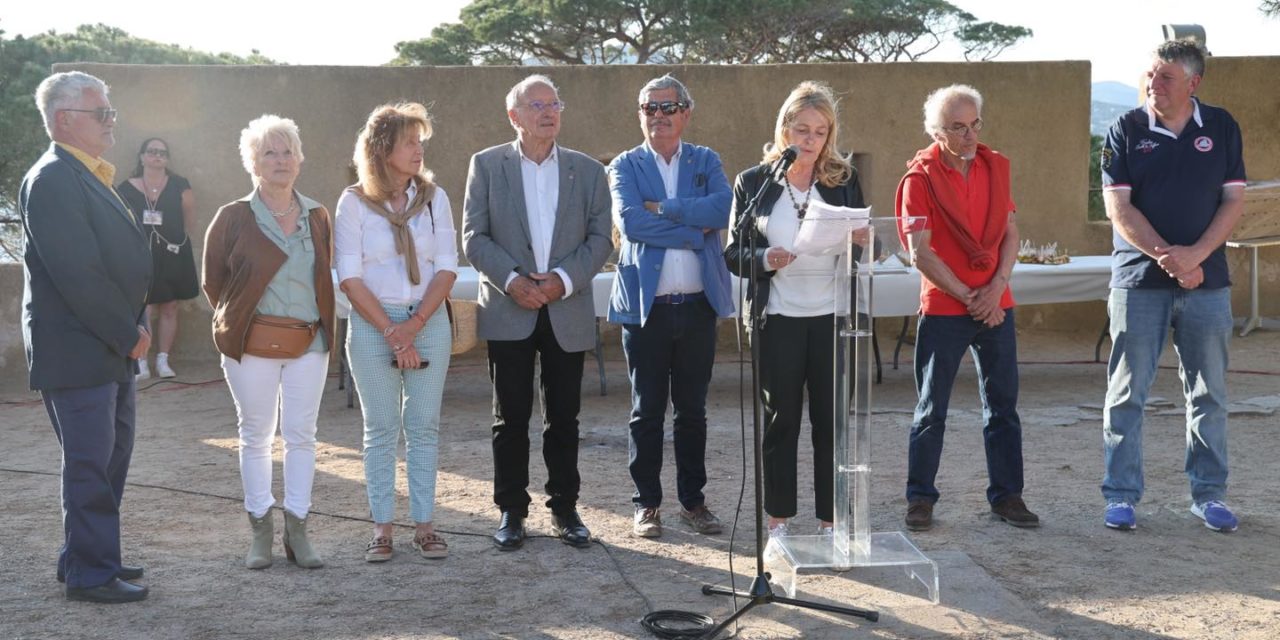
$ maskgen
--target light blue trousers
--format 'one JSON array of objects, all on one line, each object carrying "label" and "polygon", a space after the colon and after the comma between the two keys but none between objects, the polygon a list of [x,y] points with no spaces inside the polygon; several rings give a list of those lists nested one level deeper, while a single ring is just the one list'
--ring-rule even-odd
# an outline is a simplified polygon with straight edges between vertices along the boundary
[{"label": "light blue trousers", "polygon": [[[394,521],[396,486],[396,456],[400,433],[404,433],[406,448],[406,471],[411,516],[415,523],[430,523],[433,517],[437,464],[439,422],[444,384],[450,360],[451,336],[447,314],[442,304],[415,338],[413,345],[420,356],[430,364],[424,369],[406,370],[395,367],[393,353],[382,334],[357,313],[351,314],[347,350],[352,375],[360,398],[364,421],[363,460],[371,516],[376,523],[388,523]],[[418,305],[382,305],[392,322],[404,322]]]},{"label": "light blue trousers", "polygon": [[1228,346],[1233,323],[1229,288],[1211,289],[1112,289],[1109,300],[1110,328],[1113,346],[1108,369],[1108,385],[1103,416],[1105,471],[1101,492],[1108,501],[1138,504],[1144,489],[1142,447],[1144,409],[1166,339],[1171,330],[1186,402],[1186,442],[1185,469],[1194,503],[1223,499],[1227,487],[1228,467],[1227,428],[1227,390]]}]

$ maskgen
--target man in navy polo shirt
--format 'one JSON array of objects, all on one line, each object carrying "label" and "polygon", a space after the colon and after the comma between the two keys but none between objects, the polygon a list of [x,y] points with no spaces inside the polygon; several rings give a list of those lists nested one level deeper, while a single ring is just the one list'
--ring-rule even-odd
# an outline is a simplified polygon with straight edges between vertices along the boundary
[{"label": "man in navy polo shirt", "polygon": [[1142,435],[1143,411],[1165,341],[1171,328],[1187,405],[1186,469],[1192,494],[1191,511],[1215,531],[1235,531],[1238,520],[1223,501],[1227,485],[1227,399],[1226,376],[1232,320],[1229,277],[1223,246],[1242,213],[1245,179],[1240,128],[1225,109],[1203,104],[1193,97],[1204,72],[1204,53],[1192,40],[1167,41],[1157,48],[1147,73],[1147,104],[1122,115],[1108,132],[1101,159],[1105,206],[1113,227],[1113,257],[1109,315],[1113,347],[1108,367],[1108,386],[1103,417],[1105,464],[1102,492],[1108,502],[1104,520],[1107,527],[1129,531],[1136,526],[1134,507],[1143,495]]}]

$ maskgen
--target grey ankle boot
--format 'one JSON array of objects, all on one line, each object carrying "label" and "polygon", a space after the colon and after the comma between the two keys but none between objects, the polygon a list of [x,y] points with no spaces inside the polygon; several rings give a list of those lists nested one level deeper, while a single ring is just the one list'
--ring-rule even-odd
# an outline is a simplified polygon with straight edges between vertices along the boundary
[{"label": "grey ankle boot", "polygon": [[323,561],[312,547],[308,539],[306,518],[298,518],[284,509],[285,527],[282,541],[289,560],[304,568],[318,568],[323,566]]},{"label": "grey ankle boot", "polygon": [[269,567],[272,563],[272,549],[274,534],[274,525],[272,512],[268,510],[262,518],[255,518],[252,513],[248,514],[252,532],[252,540],[250,549],[245,559],[245,566],[250,569],[263,569]]}]

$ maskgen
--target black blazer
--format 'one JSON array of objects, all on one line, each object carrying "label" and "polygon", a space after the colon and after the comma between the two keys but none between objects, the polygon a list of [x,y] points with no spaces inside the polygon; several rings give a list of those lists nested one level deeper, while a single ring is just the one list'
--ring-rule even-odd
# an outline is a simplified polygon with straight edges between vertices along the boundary
[{"label": "black blazer", "polygon": [[[750,320],[745,324],[749,329],[753,327],[756,314],[762,314],[767,307],[770,290],[769,281],[776,272],[767,269],[765,258],[769,244],[759,225],[753,225],[748,232],[754,236],[756,249],[753,255],[749,255],[750,238],[739,232],[737,221],[764,181],[768,180],[770,166],[762,164],[743,171],[736,177],[733,192],[729,242],[723,253],[729,270],[740,277],[749,277],[754,260],[757,287],[746,287],[746,304],[741,317]],[[846,183],[833,187],[826,187],[819,183],[817,189],[823,200],[829,204],[855,208],[866,207],[856,171],[854,169]],[[763,194],[757,207],[756,215],[761,218],[769,216],[774,206],[783,193],[782,183],[772,182]],[[752,289],[758,290],[759,303],[753,301]]]},{"label": "black blazer", "polygon": [[55,143],[27,173],[20,187],[19,209],[25,235],[24,264],[23,332],[32,390],[95,386],[112,382],[128,382],[136,373],[136,363],[127,356],[139,339],[137,327],[142,322],[153,271],[148,243],[140,224],[113,191],[95,177],[84,164]]}]

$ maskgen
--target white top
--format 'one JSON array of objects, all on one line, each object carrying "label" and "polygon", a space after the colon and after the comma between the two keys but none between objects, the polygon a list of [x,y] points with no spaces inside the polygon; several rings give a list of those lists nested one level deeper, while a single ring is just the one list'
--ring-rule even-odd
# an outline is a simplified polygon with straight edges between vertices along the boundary
[{"label": "white top", "polygon": [[[549,156],[541,163],[537,163],[525,156],[518,139],[512,143],[520,158],[522,181],[531,245],[534,254],[537,271],[541,273],[547,272],[559,198],[559,178],[558,145],[553,145]],[[574,289],[567,272],[557,267],[554,271],[560,276],[565,288],[564,298],[570,296]],[[513,271],[504,282],[504,289],[518,274]]]},{"label": "white top", "polygon": [[[665,252],[655,295],[667,295],[677,293],[695,293],[703,290],[701,266],[693,250],[669,248]],[[646,142],[645,147],[654,157],[663,182],[667,199],[675,198],[677,191],[680,159],[682,154],[682,144],[678,143],[677,150],[669,163]]]},{"label": "white top", "polygon": [[[404,257],[396,251],[393,226],[353,193],[344,192],[338,201],[335,222],[335,263],[339,282],[359,277],[380,301],[389,304],[406,305],[420,302],[436,271],[458,271],[458,241],[448,197],[444,189],[437,185],[429,213],[425,211],[407,222],[413,236],[421,281],[417,286],[410,283]],[[416,187],[412,185],[406,190],[410,203],[416,195]]]},{"label": "white top", "polygon": [[[765,313],[797,317],[812,317],[835,313],[835,273],[838,257],[833,255],[818,256],[800,255],[790,264],[778,270],[770,280],[770,294]],[[775,203],[769,216],[764,219],[766,238],[770,247],[780,247],[790,250],[799,227],[799,219],[791,198],[784,192]],[[792,194],[797,202],[804,202],[806,192],[797,192],[793,187]],[[811,187],[811,201],[823,201],[817,189]]]}]

